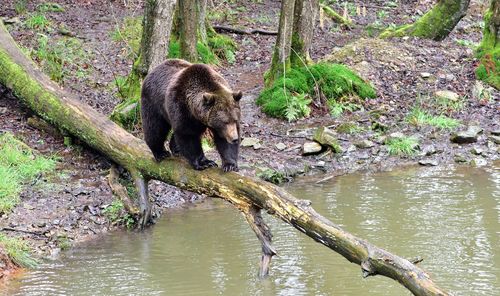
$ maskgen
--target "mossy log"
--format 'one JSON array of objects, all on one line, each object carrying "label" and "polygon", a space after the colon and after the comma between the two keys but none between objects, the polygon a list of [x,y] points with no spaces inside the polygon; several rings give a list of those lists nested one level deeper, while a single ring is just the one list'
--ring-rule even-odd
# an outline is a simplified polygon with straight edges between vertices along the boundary
[{"label": "mossy log", "polygon": [[476,74],[477,78],[485,81],[497,89],[500,89],[500,44],[499,40],[500,30],[500,0],[491,0],[490,7],[486,12],[484,18],[485,25],[483,32],[483,37],[480,46],[476,49],[476,54],[480,61],[480,62],[476,70]]},{"label": "mossy log", "polygon": [[[269,183],[240,175],[236,173],[224,173],[218,168],[195,171],[184,161],[172,158],[159,163],[155,161],[146,144],[79,100],[50,80],[23,53],[0,22],[0,83],[12,90],[18,99],[47,121],[79,138],[93,148],[108,156],[111,160],[127,169],[133,177],[141,198],[147,198],[147,179],[156,179],[186,190],[224,199],[242,211],[261,242],[263,253],[261,275],[265,275],[271,258],[275,253],[271,243],[271,235],[260,214],[264,210],[289,224],[324,245],[343,256],[348,260],[361,266],[364,277],[380,274],[398,281],[416,295],[448,295],[445,291],[439,288],[424,271],[409,261],[381,249],[362,239],[358,238],[316,213],[307,201],[297,199],[282,189]],[[142,215],[149,210],[141,207]]]},{"label": "mossy log", "polygon": [[388,29],[381,33],[379,37],[382,38],[412,36],[440,41],[446,38],[465,15],[471,0],[439,0],[433,8],[412,24],[404,25],[395,29]]}]

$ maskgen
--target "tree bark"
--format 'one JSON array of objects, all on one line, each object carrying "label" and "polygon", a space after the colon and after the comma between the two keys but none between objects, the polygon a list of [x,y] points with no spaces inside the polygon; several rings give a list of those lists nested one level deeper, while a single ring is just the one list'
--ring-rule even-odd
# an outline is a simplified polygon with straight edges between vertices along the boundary
[{"label": "tree bark", "polygon": [[242,176],[236,173],[224,173],[218,168],[196,171],[185,162],[173,157],[159,163],[155,161],[146,144],[88,106],[50,80],[22,53],[4,27],[0,22],[0,83],[12,90],[18,99],[47,121],[65,130],[107,156],[113,161],[127,169],[133,177],[141,199],[141,212],[143,216],[148,214],[144,205],[149,205],[146,180],[155,179],[194,192],[224,199],[242,211],[262,244],[263,254],[261,271],[266,271],[271,257],[275,252],[271,245],[271,236],[259,213],[262,209],[286,222],[315,240],[343,256],[351,262],[361,265],[364,277],[380,274],[398,281],[416,295],[448,295],[445,291],[439,288],[425,272],[407,260],[383,250],[345,231],[338,226],[316,213],[307,201],[297,199],[282,189],[266,182]]},{"label": "tree bark", "polygon": [[452,31],[458,23],[465,15],[471,0],[439,0],[435,6],[418,20],[415,23],[403,26],[395,30],[389,29],[381,33],[380,38],[409,36],[413,36],[440,41],[446,38]]},{"label": "tree bark", "polygon": [[271,66],[266,78],[266,86],[271,85],[274,80],[280,76],[284,75],[292,67],[302,67],[311,62],[309,51],[312,41],[316,18],[319,10],[319,0],[282,0],[278,35],[273,54]]},{"label": "tree bark", "polygon": [[178,16],[178,30],[180,46],[180,53],[182,58],[190,62],[197,62],[198,58],[197,47],[196,49],[198,37],[197,35],[199,22],[198,8],[198,0],[179,0],[178,5],[179,5]]}]

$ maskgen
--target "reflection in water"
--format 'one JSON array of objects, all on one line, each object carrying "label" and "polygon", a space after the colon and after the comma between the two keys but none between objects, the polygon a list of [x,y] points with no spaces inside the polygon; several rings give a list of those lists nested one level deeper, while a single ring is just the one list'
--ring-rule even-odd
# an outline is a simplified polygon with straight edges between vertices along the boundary
[{"label": "reflection in water", "polygon": [[[46,263],[8,287],[7,295],[281,295],[410,295],[400,285],[389,279],[381,277],[362,279],[359,267],[271,217],[265,217],[273,230],[274,243],[280,255],[272,261],[271,277],[261,282],[256,276],[260,254],[260,247],[256,238],[237,211],[217,199],[198,205],[188,210],[171,211],[154,227],[142,233],[130,232],[117,232],[65,253],[59,261]],[[349,231],[397,254],[408,257],[423,256],[422,267],[432,274],[439,285],[457,295],[498,295],[500,288],[500,175],[498,167],[485,170],[467,168],[452,169],[432,168],[416,168],[376,174],[357,174],[339,177],[330,183],[318,185],[310,180],[302,180],[290,185],[287,189],[299,197],[312,200],[316,210]]]}]

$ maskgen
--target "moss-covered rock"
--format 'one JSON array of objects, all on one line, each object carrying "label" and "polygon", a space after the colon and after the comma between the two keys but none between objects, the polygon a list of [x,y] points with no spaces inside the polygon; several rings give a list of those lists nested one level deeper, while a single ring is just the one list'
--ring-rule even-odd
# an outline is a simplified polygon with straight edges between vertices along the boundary
[{"label": "moss-covered rock", "polygon": [[275,80],[273,84],[262,92],[256,102],[266,114],[273,117],[286,118],[291,121],[300,118],[308,116],[310,111],[309,105],[313,98],[320,96],[329,100],[338,100],[346,96],[357,96],[363,99],[368,98],[374,98],[376,95],[375,89],[347,67],[343,65],[326,63],[322,62],[311,66],[291,69]]}]

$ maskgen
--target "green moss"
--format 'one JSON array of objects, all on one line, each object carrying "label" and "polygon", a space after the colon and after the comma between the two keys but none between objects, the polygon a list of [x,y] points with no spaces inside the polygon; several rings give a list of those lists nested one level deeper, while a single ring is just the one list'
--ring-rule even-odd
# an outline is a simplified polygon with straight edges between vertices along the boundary
[{"label": "green moss", "polygon": [[362,129],[359,125],[354,122],[344,122],[346,123],[342,123],[337,126],[336,131],[340,133],[353,134],[354,134],[363,130]]},{"label": "green moss", "polygon": [[125,17],[123,23],[117,24],[113,30],[110,34],[113,41],[118,42],[123,44],[128,56],[133,57],[139,53],[140,43],[142,35],[142,17]]},{"label": "green moss", "polygon": [[26,242],[22,240],[17,238],[10,237],[0,232],[0,248],[4,249],[7,255],[17,266],[29,268],[33,268],[37,266],[37,261],[31,257],[31,249]]},{"label": "green moss", "polygon": [[285,173],[269,168],[267,168],[257,173],[257,177],[258,177],[268,182],[275,184],[280,184],[286,181],[287,179]]},{"label": "green moss", "polygon": [[117,123],[124,128],[129,130],[133,129],[134,126],[140,122],[140,98],[133,97],[128,100],[126,100],[118,104],[114,109],[111,115],[110,114],[110,119]]},{"label": "green moss", "polygon": [[[285,73],[285,75],[278,77],[270,87],[265,89],[260,95],[256,102],[267,115],[274,117],[283,118],[287,118],[287,111],[294,99],[304,103],[306,99],[309,105],[311,98],[320,94],[328,100],[336,101],[346,96],[357,96],[363,99],[368,98],[374,98],[376,95],[375,89],[365,82],[356,74],[344,65],[324,63],[320,63],[310,66],[297,68],[293,68]],[[300,116],[294,119],[307,116],[309,112],[299,112]]]},{"label": "green moss", "polygon": [[497,89],[500,89],[500,45],[498,44],[497,37],[490,31],[490,27],[489,25],[493,14],[490,8],[486,13],[484,18],[485,26],[483,33],[483,38],[479,46],[476,51],[476,55],[480,62],[475,72],[477,78],[486,82]]},{"label": "green moss", "polygon": [[46,158],[35,154],[32,149],[22,142],[18,140],[10,133],[0,134],[0,214],[10,211],[19,201],[19,195],[24,185],[29,184],[35,180],[40,174],[51,171],[55,169],[56,161],[51,158]]}]

